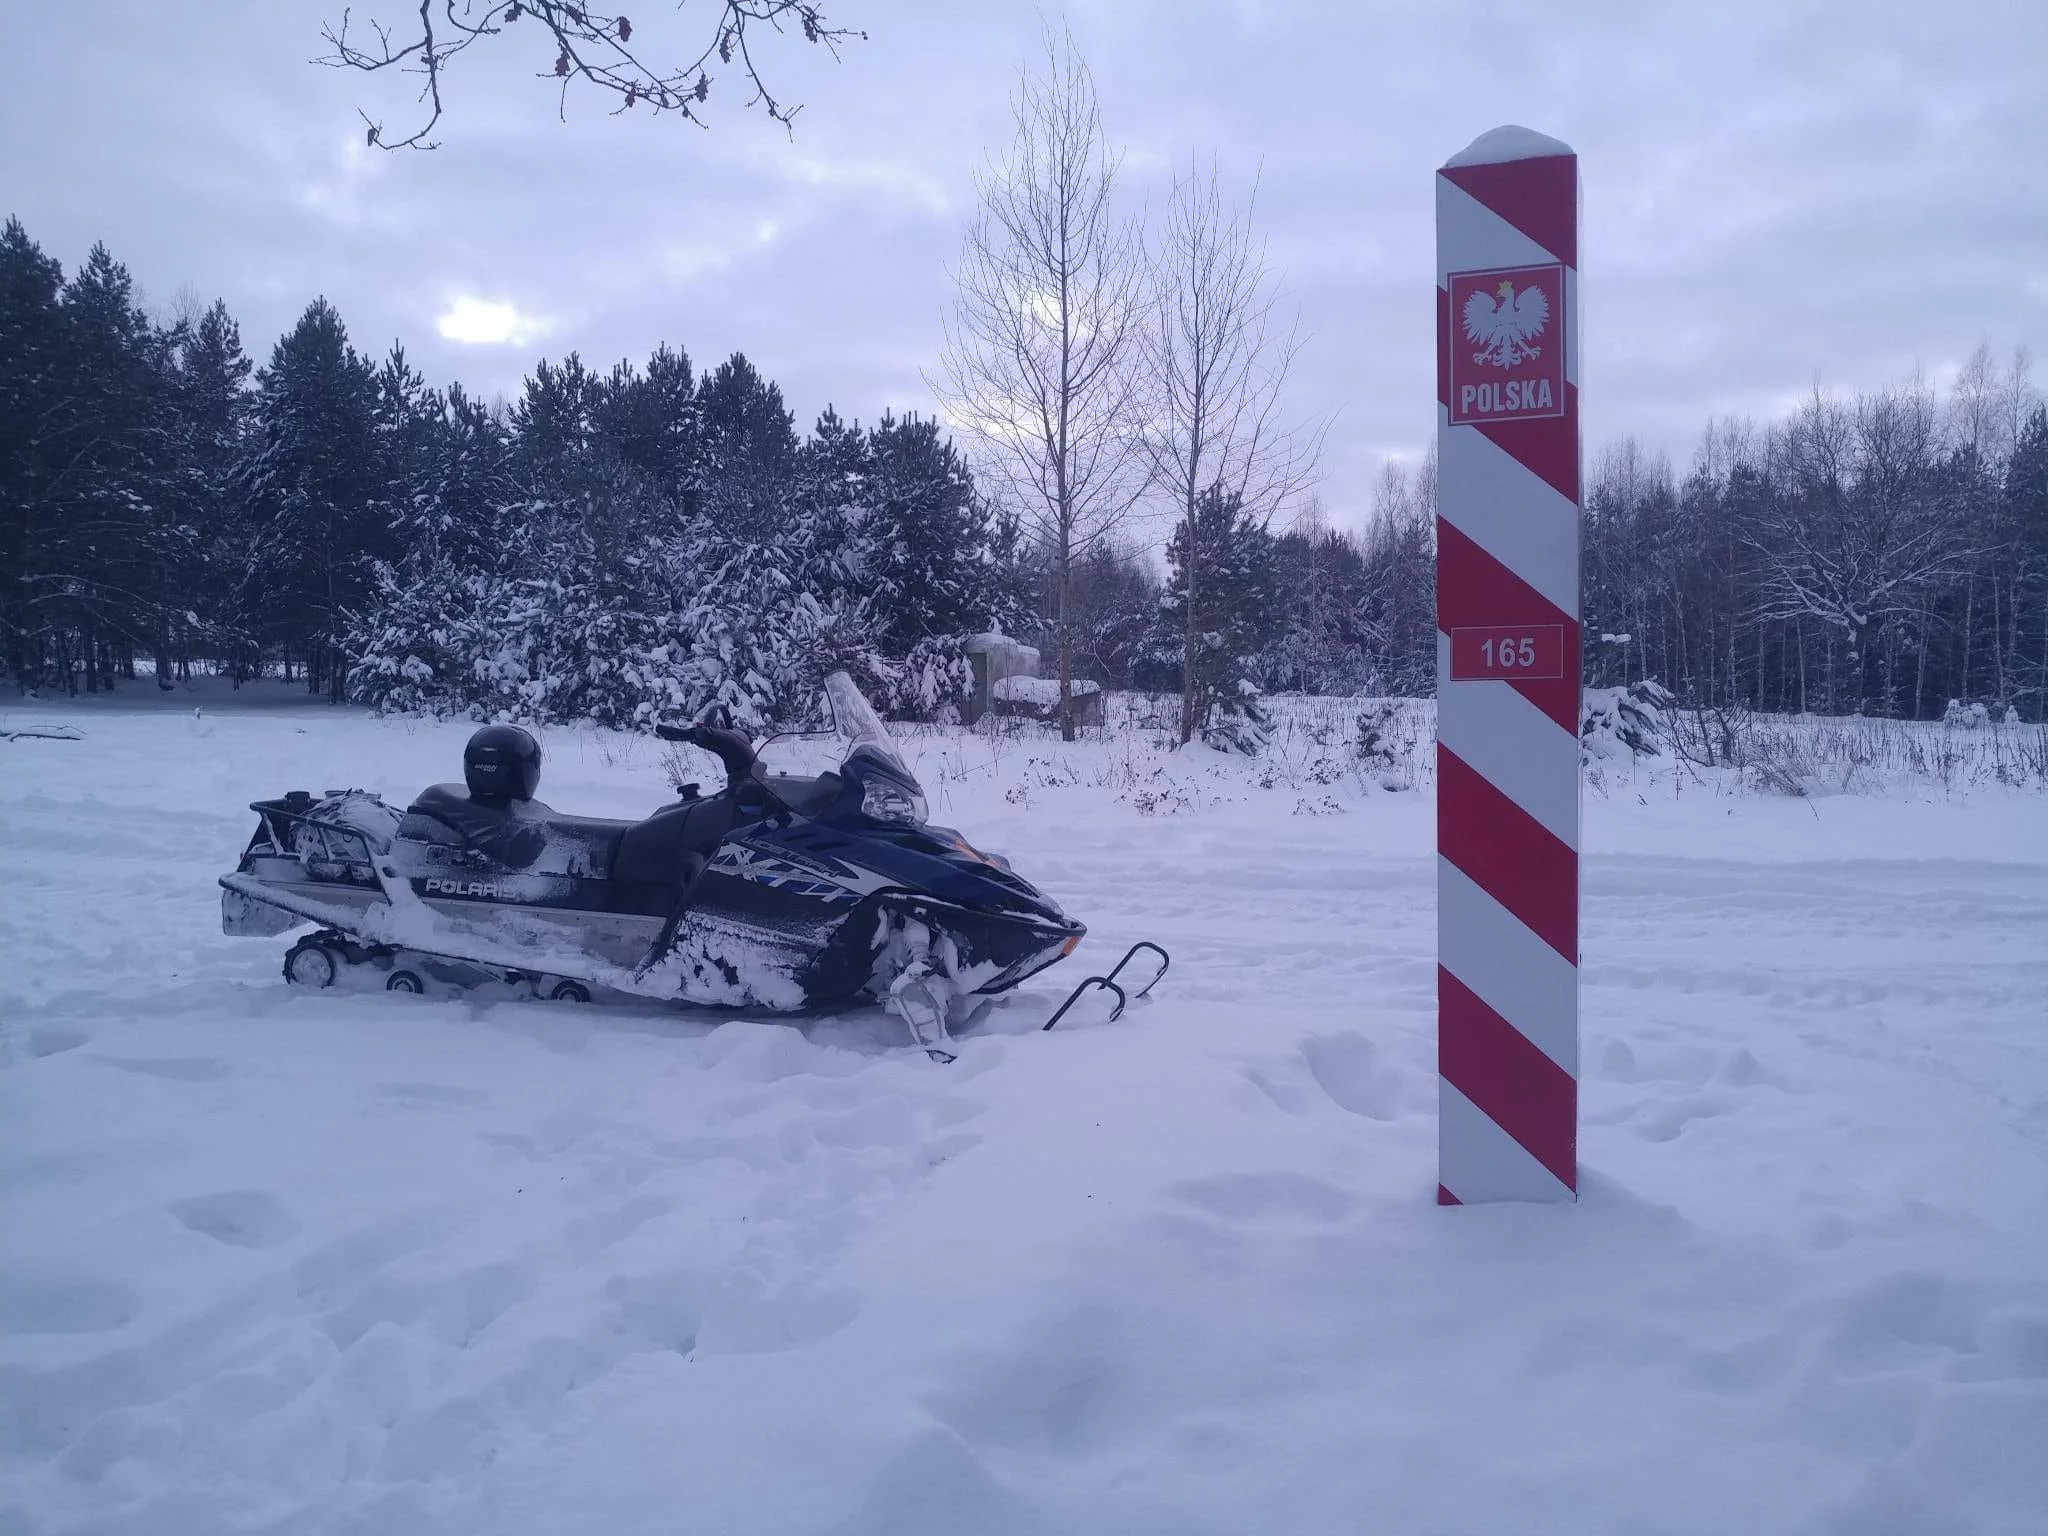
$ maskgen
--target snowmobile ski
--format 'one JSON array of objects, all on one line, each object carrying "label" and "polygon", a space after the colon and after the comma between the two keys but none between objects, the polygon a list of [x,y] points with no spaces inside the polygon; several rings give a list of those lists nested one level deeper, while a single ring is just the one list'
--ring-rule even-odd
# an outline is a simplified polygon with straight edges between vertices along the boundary
[{"label": "snowmobile ski", "polygon": [[[1133,945],[1107,974],[1086,977],[1071,990],[1066,998],[1041,1028],[1041,1032],[1050,1031],[1084,995],[1092,991],[1106,991],[1116,1000],[1105,1023],[1120,1019],[1129,1001],[1145,998],[1170,967],[1170,956],[1164,948],[1149,941],[1140,941]],[[1158,969],[1134,992],[1119,984],[1117,979],[1139,954],[1148,951],[1158,956]]]}]

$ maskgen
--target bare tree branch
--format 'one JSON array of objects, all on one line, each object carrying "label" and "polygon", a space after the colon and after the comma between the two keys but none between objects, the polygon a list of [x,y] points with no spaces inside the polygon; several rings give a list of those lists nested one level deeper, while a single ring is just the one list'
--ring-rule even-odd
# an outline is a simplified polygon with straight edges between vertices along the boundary
[{"label": "bare tree branch", "polygon": [[[1874,391],[1845,406],[1816,392],[1790,423],[1772,434],[1768,446],[1773,491],[1741,522],[1736,535],[1758,562],[1758,594],[1749,616],[1751,623],[1811,619],[1844,635],[1850,667],[1859,669],[1869,633],[1891,619],[1926,615],[1933,593],[1986,555],[1990,544],[1967,521],[1967,509],[1936,473],[1943,445],[1933,397],[1918,380],[1907,388]],[[1862,708],[1859,672],[1856,708]]]},{"label": "bare tree branch", "polygon": [[1062,731],[1071,740],[1072,570],[1075,560],[1105,539],[1129,513],[1149,483],[1133,369],[1141,355],[1147,300],[1141,241],[1114,201],[1119,159],[1105,147],[1093,81],[1068,35],[1047,36],[1042,72],[1023,74],[1013,101],[1015,136],[1006,159],[991,163],[978,180],[981,204],[956,273],[959,293],[947,324],[943,382],[933,383],[954,423],[978,439],[982,471],[1014,505],[1054,558]]},{"label": "bare tree branch", "polygon": [[388,136],[382,123],[362,114],[368,144],[389,149],[437,147],[433,134],[445,114],[442,80],[455,58],[479,43],[505,36],[531,34],[550,64],[538,77],[560,81],[559,113],[565,115],[569,86],[581,83],[616,96],[614,114],[641,106],[656,114],[672,112],[700,126],[717,69],[737,65],[754,92],[745,105],[761,105],[769,117],[789,129],[801,107],[784,103],[770,91],[755,62],[748,38],[749,28],[766,26],[779,35],[793,30],[837,56],[840,42],[865,39],[866,33],[830,25],[816,0],[721,0],[709,37],[695,57],[680,65],[650,63],[632,47],[633,25],[627,16],[604,13],[572,0],[419,0],[415,19],[398,33],[372,16],[366,38],[345,9],[338,23],[323,25],[323,37],[333,51],[314,60],[319,64],[368,72],[391,70],[422,76],[423,122],[403,138]]}]

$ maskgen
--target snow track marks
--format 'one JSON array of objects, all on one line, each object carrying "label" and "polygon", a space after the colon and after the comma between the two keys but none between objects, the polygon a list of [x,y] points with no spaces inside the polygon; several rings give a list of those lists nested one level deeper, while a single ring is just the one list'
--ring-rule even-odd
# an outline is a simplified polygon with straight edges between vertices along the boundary
[{"label": "snow track marks", "polygon": [[[1005,852],[1091,925],[1086,960],[1153,937],[1175,953],[1168,983],[1117,1026],[1022,1034],[1057,983],[992,1016],[950,1070],[924,1062],[879,1015],[718,1027],[663,1012],[293,994],[277,978],[278,945],[220,938],[213,880],[247,832],[246,798],[346,778],[399,797],[449,774],[462,730],[314,712],[287,720],[207,719],[203,750],[179,751],[183,720],[96,715],[87,738],[0,789],[0,1233],[0,1532],[31,1536],[262,1532],[285,1536],[645,1536],[682,1529],[767,1536],[1148,1536],[1382,1530],[2033,1536],[2048,1500],[2048,1011],[2048,878],[2038,801],[1952,806],[1588,801],[1582,1203],[1572,1210],[1434,1207],[1433,879],[1428,800],[1377,794],[1316,820],[1197,756],[1203,810],[1148,819],[1099,790],[1039,788],[1030,814],[1004,800],[1017,764],[942,791],[943,818]],[[657,789],[566,732],[549,742],[551,799],[596,814],[633,814]]]}]

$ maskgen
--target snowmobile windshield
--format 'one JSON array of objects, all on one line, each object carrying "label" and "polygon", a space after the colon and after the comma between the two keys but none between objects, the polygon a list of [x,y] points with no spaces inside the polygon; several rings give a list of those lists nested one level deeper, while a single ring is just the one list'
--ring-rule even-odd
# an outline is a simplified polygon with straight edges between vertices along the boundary
[{"label": "snowmobile windshield", "polygon": [[838,670],[826,678],[824,687],[836,730],[846,739],[848,757],[864,748],[911,784],[916,783],[882,720],[847,673]]}]

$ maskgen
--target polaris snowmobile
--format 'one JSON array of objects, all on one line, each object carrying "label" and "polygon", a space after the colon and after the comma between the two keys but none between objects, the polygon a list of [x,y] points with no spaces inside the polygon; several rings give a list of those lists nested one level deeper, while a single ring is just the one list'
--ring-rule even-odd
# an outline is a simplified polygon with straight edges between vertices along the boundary
[{"label": "polaris snowmobile", "polygon": [[[934,1059],[950,1060],[951,1031],[974,1010],[973,997],[1004,992],[1073,952],[1086,931],[1000,857],[974,849],[958,832],[926,824],[924,796],[880,719],[845,672],[826,679],[826,703],[849,747],[837,771],[802,777],[762,772],[754,743],[724,719],[656,727],[661,738],[702,748],[722,763],[727,783],[714,795],[682,783],[676,800],[638,823],[561,815],[535,798],[542,758],[537,741],[518,726],[484,726],[466,746],[464,783],[430,786],[403,812],[364,791],[297,792],[251,805],[260,820],[234,872],[221,878],[225,933],[270,937],[313,923],[284,958],[285,979],[296,986],[369,985],[400,992],[496,986],[521,995],[579,1002],[616,994],[725,1008],[797,1011],[878,999]],[[1082,980],[1043,1027],[1050,1028],[1086,993],[1106,993],[1115,1017],[1165,973],[1166,951],[1143,942],[1108,974]]]}]

